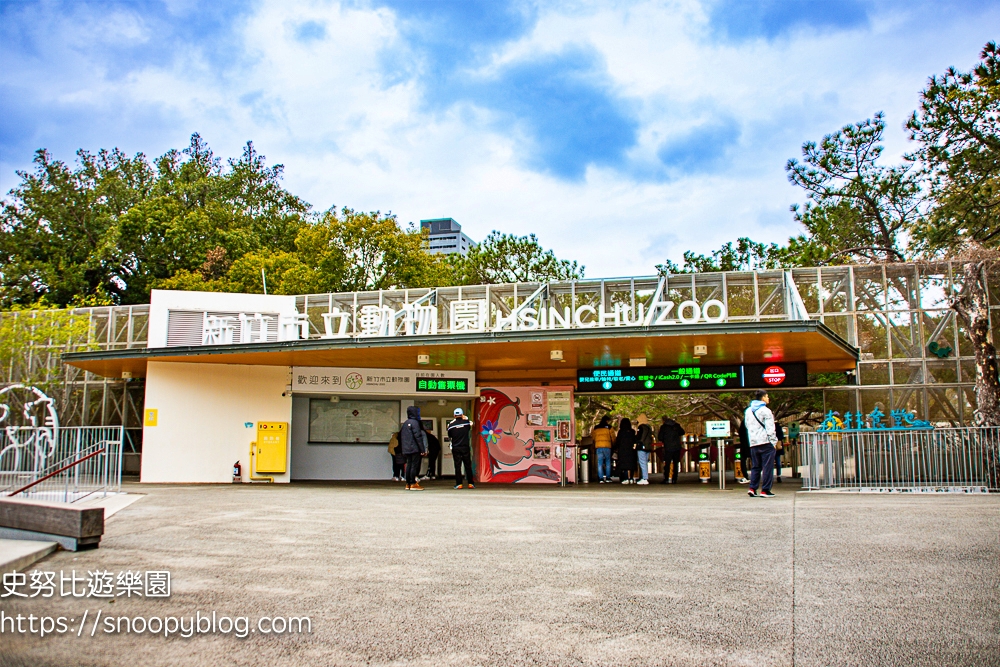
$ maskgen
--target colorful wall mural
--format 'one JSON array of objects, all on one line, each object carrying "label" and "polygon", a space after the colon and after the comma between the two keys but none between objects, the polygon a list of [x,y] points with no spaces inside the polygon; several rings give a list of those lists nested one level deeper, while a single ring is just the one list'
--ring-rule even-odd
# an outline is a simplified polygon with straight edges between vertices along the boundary
[{"label": "colorful wall mural", "polygon": [[[477,480],[481,482],[516,483],[556,483],[560,482],[562,438],[571,438],[575,431],[572,387],[547,386],[543,387],[518,387],[482,388],[476,403],[475,465]],[[575,448],[571,439],[567,451],[567,482],[575,481]]]}]

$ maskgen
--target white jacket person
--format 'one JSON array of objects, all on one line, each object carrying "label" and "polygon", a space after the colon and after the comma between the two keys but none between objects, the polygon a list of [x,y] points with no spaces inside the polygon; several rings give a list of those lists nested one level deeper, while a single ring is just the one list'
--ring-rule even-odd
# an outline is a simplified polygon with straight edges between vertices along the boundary
[{"label": "white jacket person", "polygon": [[745,412],[744,419],[748,433],[751,447],[769,444],[777,445],[778,440],[776,435],[774,418],[772,413],[763,400],[753,400]]}]

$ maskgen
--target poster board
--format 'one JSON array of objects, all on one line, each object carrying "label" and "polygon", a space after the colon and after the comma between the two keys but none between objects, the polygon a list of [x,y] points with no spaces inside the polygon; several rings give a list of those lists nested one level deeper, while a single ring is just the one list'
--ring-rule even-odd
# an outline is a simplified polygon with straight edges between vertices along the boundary
[{"label": "poster board", "polygon": [[567,481],[574,482],[576,449],[573,445],[572,436],[575,432],[572,387],[499,387],[481,389],[476,404],[476,427],[474,433],[474,455],[477,481],[505,483],[559,483],[561,472],[561,436],[570,436],[567,451]]}]

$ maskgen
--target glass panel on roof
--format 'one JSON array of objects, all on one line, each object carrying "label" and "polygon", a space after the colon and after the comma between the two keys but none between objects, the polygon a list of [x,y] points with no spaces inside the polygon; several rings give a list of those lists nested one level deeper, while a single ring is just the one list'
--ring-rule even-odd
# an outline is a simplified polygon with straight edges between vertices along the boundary
[{"label": "glass panel on roof", "polygon": [[952,311],[931,310],[921,312],[923,335],[923,344],[922,353],[929,358],[944,358],[948,356],[946,348],[952,348],[951,356],[955,355],[955,344],[953,330],[953,320],[956,314]]},{"label": "glass panel on roof", "polygon": [[133,309],[132,342],[130,347],[145,347],[148,339],[148,311],[137,311]]},{"label": "glass panel on roof", "polygon": [[856,345],[856,337],[854,331],[854,315],[825,315],[822,319],[823,323],[843,339],[852,345]]},{"label": "glass panel on roof", "polygon": [[858,311],[867,310],[885,310],[885,293],[881,266],[860,266],[853,269],[854,279],[855,305]]},{"label": "glass panel on roof", "polygon": [[819,313],[819,288],[817,282],[818,270],[813,268],[807,269],[796,269],[792,270],[793,281],[806,307],[808,313],[813,314]]},{"label": "glass panel on roof", "polygon": [[883,314],[869,314],[859,313],[857,316],[858,338],[857,344],[862,354],[862,361],[866,358],[875,359],[883,359],[888,358],[887,331]]},{"label": "glass panel on roof", "polygon": [[867,363],[861,362],[858,366],[859,383],[863,385],[886,385],[890,384],[888,363],[884,362],[874,363]]},{"label": "glass panel on roof", "polygon": [[957,327],[957,337],[958,345],[956,349],[955,356],[970,357],[975,356],[975,349],[973,344],[967,335],[967,329],[962,320],[956,316],[955,320]]},{"label": "glass panel on roof", "polygon": [[890,393],[888,388],[883,389],[861,389],[859,393],[861,403],[860,408],[864,415],[868,415],[877,408],[885,415],[882,422],[888,422],[891,409]]},{"label": "glass panel on roof", "polygon": [[822,289],[822,311],[826,313],[835,312],[848,312],[852,310],[851,299],[851,293],[850,270],[846,267],[824,267],[820,270]]},{"label": "glass panel on roof", "polygon": [[893,362],[893,383],[897,386],[908,384],[920,384],[924,382],[924,366],[922,361],[906,361],[902,362]]},{"label": "glass panel on roof", "polygon": [[945,262],[940,264],[918,265],[917,270],[919,278],[919,287],[920,305],[922,309],[946,309],[950,307],[947,291],[949,282],[948,273],[948,266]]},{"label": "glass panel on roof", "polygon": [[944,424],[952,426],[958,426],[962,423],[958,392],[955,388],[949,388],[927,387],[928,417],[930,422],[936,424]]},{"label": "glass panel on roof", "polygon": [[897,358],[919,358],[923,356],[922,349],[923,345],[920,327],[920,317],[917,311],[888,312],[886,318],[890,326],[890,340],[892,348],[892,357]]},{"label": "glass panel on roof", "polygon": [[962,409],[962,417],[964,424],[969,425],[975,424],[975,411],[977,407],[977,401],[975,391],[973,387],[965,386],[958,391],[958,400]]},{"label": "glass panel on roof", "polygon": [[727,293],[729,320],[754,319],[756,315],[755,294],[752,273],[749,277],[730,273],[727,277]]},{"label": "glass panel on roof", "polygon": [[927,375],[927,382],[932,384],[949,383],[956,383],[958,378],[957,362],[953,360],[929,360],[926,361]]},{"label": "glass panel on roof", "polygon": [[678,307],[683,301],[692,300],[694,296],[692,284],[692,276],[688,275],[671,275],[668,279],[666,289],[666,293],[664,300],[674,301]]},{"label": "glass panel on roof", "polygon": [[858,411],[857,404],[857,392],[854,388],[845,390],[828,390],[824,392],[824,401],[826,410],[836,412],[842,417],[848,412],[854,414]]},{"label": "glass panel on roof", "polygon": [[913,264],[901,264],[899,265],[889,265],[885,267],[887,289],[886,294],[886,306],[888,310],[910,310],[919,308],[919,295],[917,275]]},{"label": "glass panel on roof", "polygon": [[760,319],[785,319],[786,315],[784,300],[784,272],[759,272],[758,277],[758,290],[760,301]]},{"label": "glass panel on roof", "polygon": [[926,414],[923,403],[924,393],[922,388],[918,387],[901,387],[897,385],[893,388],[892,393],[893,404],[895,409],[902,409],[916,414],[921,416]]}]

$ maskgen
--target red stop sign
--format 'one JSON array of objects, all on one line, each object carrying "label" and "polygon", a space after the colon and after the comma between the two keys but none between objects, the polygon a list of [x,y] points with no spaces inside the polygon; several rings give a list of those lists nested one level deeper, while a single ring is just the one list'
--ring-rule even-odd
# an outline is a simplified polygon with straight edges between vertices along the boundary
[{"label": "red stop sign", "polygon": [[763,377],[764,380],[768,385],[775,386],[779,385],[784,382],[786,375],[784,369],[779,366],[770,366],[764,370]]}]

